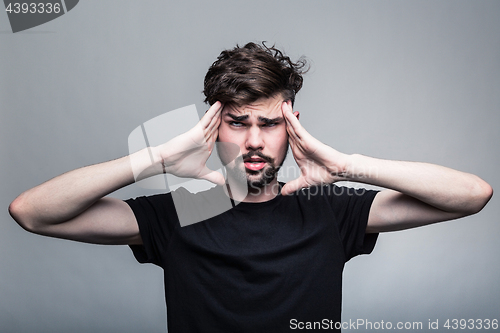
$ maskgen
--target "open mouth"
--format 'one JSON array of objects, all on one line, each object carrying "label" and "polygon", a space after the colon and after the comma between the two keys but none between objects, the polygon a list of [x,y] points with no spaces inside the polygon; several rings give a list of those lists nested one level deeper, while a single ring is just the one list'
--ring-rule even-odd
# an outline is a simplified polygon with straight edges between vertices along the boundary
[{"label": "open mouth", "polygon": [[244,160],[244,164],[247,169],[254,171],[258,171],[262,169],[263,169],[267,162],[267,161],[262,158],[258,157],[251,157],[249,158],[245,158]]}]

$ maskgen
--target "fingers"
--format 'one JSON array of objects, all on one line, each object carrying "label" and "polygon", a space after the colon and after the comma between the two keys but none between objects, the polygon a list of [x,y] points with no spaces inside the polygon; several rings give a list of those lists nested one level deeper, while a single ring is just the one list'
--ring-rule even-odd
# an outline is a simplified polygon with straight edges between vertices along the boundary
[{"label": "fingers", "polygon": [[289,137],[288,140],[295,158],[297,152],[298,146],[301,146],[301,137],[297,134],[295,130],[296,126],[295,127],[292,125],[292,121],[299,121],[295,116],[299,114],[297,111],[296,114],[292,113],[291,102],[284,102],[282,105],[282,112],[286,122],[286,129]]},{"label": "fingers", "polygon": [[[213,115],[209,124],[207,127],[208,128],[214,128],[212,127],[218,128],[218,124],[220,124],[220,119],[221,119],[220,115],[223,109],[222,104],[216,111],[214,115]],[[220,102],[216,102],[219,103],[220,105]]]},{"label": "fingers", "polygon": [[298,115],[298,111],[294,114],[291,106],[291,102],[284,102],[282,105],[282,112],[287,124],[287,130],[289,134],[292,138],[300,140],[305,133],[306,133],[304,129],[300,123],[297,117]]},{"label": "fingers", "polygon": [[219,126],[221,122],[221,120],[220,116],[216,116],[216,120],[211,125],[205,132],[205,137],[207,142],[215,142],[216,138],[217,140]]},{"label": "fingers", "polygon": [[224,106],[218,101],[213,104],[211,108],[207,111],[203,118],[200,121],[206,141],[210,142],[214,142],[218,135],[218,129],[221,122],[221,113]]},{"label": "fingers", "polygon": [[217,120],[217,118],[220,118],[220,113],[222,110],[222,106],[221,102],[217,101],[211,106],[205,114],[200,121],[200,125],[201,124],[203,128],[209,128],[213,126]]}]

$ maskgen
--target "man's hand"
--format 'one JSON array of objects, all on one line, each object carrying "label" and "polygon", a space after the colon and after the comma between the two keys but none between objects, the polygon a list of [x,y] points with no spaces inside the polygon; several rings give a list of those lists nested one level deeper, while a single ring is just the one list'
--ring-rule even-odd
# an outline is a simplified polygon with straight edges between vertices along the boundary
[{"label": "man's hand", "polygon": [[221,112],[223,107],[220,102],[216,102],[210,108],[194,128],[157,147],[156,152],[163,167],[163,172],[171,174],[179,177],[200,179],[204,179],[219,185],[223,185],[225,180],[222,174],[211,170],[205,165],[212,152],[218,135],[218,130],[221,120]]},{"label": "man's hand", "polygon": [[327,184],[342,180],[343,176],[346,171],[346,159],[345,155],[322,143],[307,132],[302,126],[297,118],[298,114],[293,113],[290,101],[282,103],[282,112],[286,121],[287,131],[289,135],[289,143],[291,147],[294,158],[301,171],[301,175],[296,179],[287,183],[282,190],[282,195],[288,195],[302,188],[309,187],[316,185]]}]

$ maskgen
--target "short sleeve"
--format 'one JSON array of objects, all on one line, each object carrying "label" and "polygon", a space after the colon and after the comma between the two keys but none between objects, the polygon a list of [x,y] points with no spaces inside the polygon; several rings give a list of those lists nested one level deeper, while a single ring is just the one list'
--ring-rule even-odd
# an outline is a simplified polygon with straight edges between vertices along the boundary
[{"label": "short sleeve", "polygon": [[378,191],[369,190],[361,188],[357,189],[332,185],[333,187],[331,201],[332,207],[338,223],[339,232],[344,249],[345,261],[349,260],[355,256],[362,254],[368,254],[372,252],[378,237],[378,233],[366,233],[366,229],[370,210],[373,201]]},{"label": "short sleeve", "polygon": [[177,216],[170,193],[144,197],[139,197],[135,199],[130,199],[125,201],[131,208],[136,218],[139,228],[143,244],[141,245],[130,245],[134,255],[138,262],[143,263],[153,263],[163,268],[163,256],[166,252],[168,244],[176,224]]}]

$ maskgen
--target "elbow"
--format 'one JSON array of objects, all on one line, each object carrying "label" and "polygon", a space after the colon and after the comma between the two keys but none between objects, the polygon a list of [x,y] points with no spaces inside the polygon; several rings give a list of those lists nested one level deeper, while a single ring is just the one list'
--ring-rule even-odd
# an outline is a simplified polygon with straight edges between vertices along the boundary
[{"label": "elbow", "polygon": [[483,186],[482,197],[482,201],[479,211],[488,203],[493,195],[493,188],[487,183],[483,181],[484,185]]},{"label": "elbow", "polygon": [[8,210],[10,215],[21,227],[27,231],[31,232],[35,232],[36,228],[34,224],[28,216],[27,211],[26,204],[23,199],[23,195],[20,195],[9,205]]},{"label": "elbow", "polygon": [[471,198],[471,205],[467,211],[467,215],[475,214],[479,212],[484,208],[491,198],[493,194],[493,189],[488,183],[483,180],[479,178],[478,182],[476,184],[473,189],[472,188],[470,192]]}]

